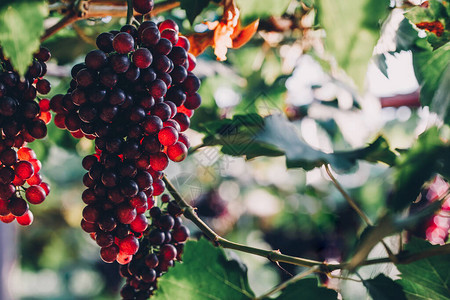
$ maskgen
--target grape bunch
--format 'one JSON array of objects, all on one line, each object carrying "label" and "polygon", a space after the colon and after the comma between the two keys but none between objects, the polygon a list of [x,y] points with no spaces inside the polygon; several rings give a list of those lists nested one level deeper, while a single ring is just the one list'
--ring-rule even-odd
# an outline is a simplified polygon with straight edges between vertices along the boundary
[{"label": "grape bunch", "polygon": [[48,49],[42,47],[35,55],[32,63],[22,79],[14,69],[11,64],[3,55],[0,47],[0,127],[1,131],[0,146],[0,222],[9,223],[15,220],[21,225],[28,226],[33,222],[33,215],[29,208],[28,203],[39,204],[44,201],[50,190],[49,185],[42,181],[42,177],[39,172],[42,166],[32,149],[26,147],[26,143],[46,137],[47,131],[46,125],[51,119],[49,100],[37,98],[37,94],[45,95],[50,92],[50,82],[42,78],[47,72],[46,62],[50,59],[51,55]]},{"label": "grape bunch", "polygon": [[120,275],[126,279],[126,283],[121,290],[121,296],[125,299],[146,299],[151,296],[156,288],[157,279],[173,265],[175,261],[180,261],[185,241],[188,239],[190,233],[188,228],[183,225],[180,216],[181,210],[174,200],[170,201],[170,197],[166,194],[161,197],[163,204],[163,210],[156,206],[150,209],[150,214],[152,219],[152,223],[142,241],[139,249],[132,261],[120,267]]},{"label": "grape bunch", "polygon": [[[147,240],[147,235],[151,235],[158,221],[153,216],[150,230],[145,212],[155,207],[154,197],[162,195],[166,187],[162,178],[170,160],[178,163],[186,158],[190,144],[184,131],[188,129],[194,110],[200,106],[202,97],[197,93],[201,81],[191,72],[196,65],[195,57],[188,52],[190,46],[187,38],[179,35],[177,24],[170,19],[157,24],[151,21],[145,21],[137,28],[131,25],[124,25],[121,30],[101,33],[96,39],[97,49],[86,54],[85,61],[72,67],[72,79],[68,93],[56,95],[50,100],[50,107],[55,113],[55,126],[68,129],[75,138],[84,137],[95,140],[96,153],[85,157],[82,163],[87,172],[82,179],[87,189],[82,193],[82,199],[87,206],[83,209],[82,229],[90,234],[101,248],[100,255],[105,262],[118,262],[123,265],[130,263],[140,248],[140,242]],[[168,232],[163,244],[172,243]],[[171,201],[167,209],[175,205]],[[167,267],[172,259],[166,259]],[[166,214],[165,219],[174,217]],[[165,232],[172,230],[165,227]],[[160,267],[157,272],[165,270]]]}]

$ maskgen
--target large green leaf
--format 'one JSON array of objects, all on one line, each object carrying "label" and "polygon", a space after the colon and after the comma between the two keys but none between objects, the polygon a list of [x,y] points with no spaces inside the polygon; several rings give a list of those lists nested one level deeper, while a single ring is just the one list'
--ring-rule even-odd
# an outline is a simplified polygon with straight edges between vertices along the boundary
[{"label": "large green leaf", "polygon": [[429,43],[425,38],[419,38],[417,32],[408,20],[404,19],[400,24],[396,38],[396,52],[412,50],[413,58],[413,63],[415,74],[421,88],[420,93],[420,101],[423,106],[429,106],[432,111],[437,113],[444,121],[445,123],[450,124],[450,86],[448,85],[450,74],[450,42],[448,42],[437,49],[433,51],[433,49]]},{"label": "large green leaf", "polygon": [[207,7],[210,1],[208,0],[181,0],[180,3],[180,7],[186,11],[186,15],[188,19],[191,24],[192,25],[195,19],[203,10],[203,9]]},{"label": "large green leaf", "polygon": [[291,0],[235,0],[240,10],[240,15],[242,20],[244,24],[249,23],[259,18],[267,18],[271,16],[281,16],[286,10]]},{"label": "large green leaf", "polygon": [[420,136],[412,147],[398,158],[394,175],[394,180],[395,188],[393,196],[391,200],[388,204],[393,210],[399,210],[404,208],[414,202],[419,194],[422,186],[425,182],[429,180],[437,173],[445,173],[450,167],[448,163],[450,156],[450,144],[441,140],[439,136],[439,132],[437,128],[431,128]]},{"label": "large green leaf", "polygon": [[295,282],[290,284],[284,289],[278,297],[274,298],[263,298],[263,300],[308,300],[312,299],[329,300],[337,300],[337,292],[333,290],[318,286],[317,279],[311,278],[307,278]]},{"label": "large green leaf", "polygon": [[331,153],[327,153],[314,149],[300,138],[293,124],[280,115],[273,115],[263,118],[256,114],[250,114],[246,115],[238,115],[231,119],[227,119],[208,123],[203,126],[207,135],[204,139],[204,144],[208,146],[222,145],[222,152],[229,155],[238,156],[244,155],[249,159],[260,156],[286,156],[286,163],[288,168],[302,168],[308,170],[318,167],[324,164],[330,164],[337,170],[343,171],[348,170],[355,166],[357,159],[363,159],[372,162],[376,162],[380,161],[392,165],[395,160],[395,154],[389,150],[389,146],[386,140],[382,137],[380,137],[367,147],[350,151],[344,151]]},{"label": "large green leaf", "polygon": [[40,41],[40,37],[44,31],[44,19],[48,14],[46,2],[42,0],[18,1],[8,1],[4,0],[0,5],[0,46],[2,47],[4,55],[9,58],[13,66],[19,73],[22,77],[26,72],[28,67],[31,63],[33,58],[33,53],[39,49]]},{"label": "large green leaf", "polygon": [[361,89],[363,85],[369,61],[372,55],[373,49],[380,35],[381,23],[388,15],[389,1],[387,0],[374,1],[370,0],[321,0],[317,2],[319,6],[318,10],[320,23],[326,32],[326,45],[329,51],[336,59],[340,67],[342,67]]},{"label": "large green leaf", "polygon": [[[396,281],[403,286],[403,288],[409,299],[425,299],[442,300],[450,298],[450,254],[429,257],[407,264],[398,264],[397,267],[401,274],[401,279]],[[406,245],[405,250],[412,253],[416,253],[440,247],[441,246],[433,246],[426,241],[414,238]]]},{"label": "large green leaf", "polygon": [[401,285],[391,279],[391,278],[387,277],[383,274],[379,274],[378,276],[372,279],[362,281],[365,287],[366,287],[373,300],[388,300],[392,299],[401,300],[406,300],[406,297]]},{"label": "large green leaf", "polygon": [[190,300],[231,299],[235,300],[244,299],[253,299],[254,295],[248,284],[247,273],[246,267],[241,263],[235,260],[231,260],[226,257],[223,249],[214,247],[211,243],[203,239],[197,242],[191,241],[187,242],[185,248],[183,256],[183,263],[178,264],[158,280],[158,288],[152,299],[177,299]]},{"label": "large green leaf", "polygon": [[[450,85],[448,84],[450,75],[450,41],[448,43],[434,51],[430,49],[422,48],[413,52],[413,63],[416,76],[421,87],[420,100],[421,104],[430,106],[431,110],[439,114],[446,123],[450,125]],[[424,41],[422,40],[418,43],[422,42],[422,46]]]}]

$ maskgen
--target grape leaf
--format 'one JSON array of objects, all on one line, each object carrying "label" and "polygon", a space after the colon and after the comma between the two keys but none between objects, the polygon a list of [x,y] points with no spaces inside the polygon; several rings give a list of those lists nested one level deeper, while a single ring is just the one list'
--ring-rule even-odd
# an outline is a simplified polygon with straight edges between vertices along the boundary
[{"label": "grape leaf", "polygon": [[450,74],[450,42],[433,51],[429,43],[423,38],[419,38],[416,31],[408,20],[404,19],[400,24],[396,38],[396,52],[412,50],[415,75],[421,87],[420,94],[420,101],[423,106],[429,106],[431,111],[436,112],[446,124],[450,124],[450,86],[448,85]]},{"label": "grape leaf", "polygon": [[[401,279],[395,281],[402,286],[409,299],[425,299],[442,300],[450,298],[450,254],[429,257],[407,264],[398,264],[397,267],[401,274]],[[414,253],[441,247],[441,246],[434,246],[427,242],[416,238],[413,238],[405,247],[406,251]]]},{"label": "grape leaf", "polygon": [[412,49],[416,42],[419,39],[418,35],[418,31],[414,29],[410,22],[406,19],[403,19],[400,23],[398,30],[397,30],[395,39],[396,43],[396,47],[395,52],[408,51]]},{"label": "grape leaf", "polygon": [[286,10],[291,0],[263,0],[265,1],[257,0],[236,0],[236,3],[240,10],[240,16],[241,20],[244,24],[248,24],[253,21],[259,18],[263,19],[272,16],[281,16]]},{"label": "grape leaf", "polygon": [[[429,49],[422,48],[419,50],[413,51],[413,64],[416,76],[421,87],[420,97],[420,101],[423,106],[428,105],[432,111],[438,113],[447,124],[450,124],[450,85],[448,84],[450,75],[450,41],[447,44],[433,51]],[[422,42],[423,46],[423,40],[419,40],[418,43]]]},{"label": "grape leaf", "polygon": [[204,239],[197,241],[187,241],[183,256],[183,263],[177,264],[166,274],[158,280],[158,288],[152,299],[178,299],[189,300],[231,299],[235,300],[244,299],[253,299],[254,295],[248,284],[247,273],[246,267],[241,263],[235,260],[231,260],[226,257],[223,249],[214,247],[212,244]]},{"label": "grape leaf", "polygon": [[448,163],[450,155],[450,144],[444,142],[440,139],[438,129],[434,127],[428,130],[418,137],[414,145],[406,152],[401,155],[397,160],[396,169],[394,173],[394,183],[395,187],[393,196],[391,200],[388,204],[390,208],[397,211],[402,209],[414,202],[418,195],[423,184],[427,181],[431,179],[436,172],[440,173],[449,168]]},{"label": "grape leaf", "polygon": [[207,146],[222,145],[221,151],[226,154],[237,156],[245,155],[247,159],[249,159],[260,156],[286,156],[286,163],[288,168],[302,168],[308,170],[318,167],[324,164],[330,164],[337,170],[343,171],[348,170],[355,166],[357,159],[363,159],[372,162],[376,162],[380,161],[392,165],[395,160],[395,154],[389,150],[389,146],[387,142],[383,137],[379,137],[371,144],[365,148],[348,151],[343,151],[331,153],[327,153],[314,149],[299,137],[293,124],[280,115],[273,115],[263,118],[256,114],[250,114],[246,115],[237,115],[232,119],[227,119],[210,123],[204,124],[203,128],[207,135],[202,142]]},{"label": "grape leaf", "polygon": [[363,85],[369,61],[372,55],[373,49],[379,37],[381,25],[380,24],[388,16],[389,0],[378,1],[364,0],[343,0],[339,1],[331,0],[317,0],[320,25],[325,29],[326,35],[326,45],[328,49],[335,57],[340,67],[342,67],[361,89]]},{"label": "grape leaf", "polygon": [[[436,49],[444,45],[450,41],[450,31],[448,30],[450,21],[448,13],[449,5],[446,1],[442,2],[435,0],[429,0],[429,7],[414,6],[405,13],[405,17],[418,27],[425,30],[427,35],[427,39],[431,46]],[[426,26],[427,24],[433,26]]]},{"label": "grape leaf", "polygon": [[263,298],[263,300],[303,300],[315,299],[328,300],[337,299],[337,292],[333,290],[327,288],[319,287],[316,279],[312,278],[307,278],[295,282],[288,285],[277,298]]},{"label": "grape leaf", "polygon": [[32,0],[28,1],[22,0],[20,1],[6,1],[0,5],[0,44],[6,57],[10,59],[11,63],[21,76],[25,75],[28,67],[31,63],[33,58],[33,53],[39,49],[40,41],[40,37],[44,31],[44,19],[48,14],[46,2],[42,0]]},{"label": "grape leaf", "polygon": [[362,281],[365,287],[366,287],[371,297],[375,300],[387,300],[392,299],[401,300],[405,300],[407,299],[401,285],[391,279],[391,278],[387,277],[383,274],[379,274],[378,276],[372,279]]},{"label": "grape leaf", "polygon": [[208,0],[180,0],[180,8],[185,10],[186,11],[186,15],[188,19],[191,24],[192,25],[195,19],[203,10],[203,9],[207,7],[210,1]]}]

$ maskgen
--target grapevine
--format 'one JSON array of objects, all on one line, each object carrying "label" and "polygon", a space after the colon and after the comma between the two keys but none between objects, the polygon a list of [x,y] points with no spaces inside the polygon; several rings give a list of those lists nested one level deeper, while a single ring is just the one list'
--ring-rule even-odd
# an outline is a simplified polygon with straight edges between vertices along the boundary
[{"label": "grapevine", "polygon": [[[450,91],[447,84],[450,78],[450,41],[449,2],[440,0],[413,1],[207,0],[19,0],[0,3],[0,299],[10,300],[8,287],[15,298],[62,298],[183,299],[375,299],[450,298],[448,286],[450,250],[449,236],[450,186]],[[47,267],[45,282],[54,283],[51,274],[65,275],[57,284],[28,285],[29,277],[40,279],[40,267]],[[51,189],[42,177],[57,184],[42,209],[32,209],[45,201]],[[31,227],[15,231],[13,221],[25,227],[32,224],[35,212],[37,222]],[[15,247],[23,253],[14,257]]]}]

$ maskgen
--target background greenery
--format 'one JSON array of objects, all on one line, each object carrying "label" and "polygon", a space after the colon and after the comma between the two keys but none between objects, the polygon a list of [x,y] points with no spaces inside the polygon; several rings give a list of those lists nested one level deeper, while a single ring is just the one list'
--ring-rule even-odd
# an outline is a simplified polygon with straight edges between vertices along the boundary
[{"label": "background greenery", "polygon": [[[415,6],[408,2],[359,0],[329,1],[237,0],[243,25],[260,18],[259,30],[252,40],[240,49],[229,49],[226,62],[218,62],[210,47],[199,58],[195,73],[202,79],[201,94],[204,102],[193,117],[189,136],[196,150],[182,163],[169,166],[167,173],[184,198],[197,208],[198,213],[215,231],[233,241],[268,249],[278,249],[284,254],[331,262],[350,261],[356,268],[370,251],[370,257],[385,257],[387,253],[377,243],[382,238],[406,229],[407,251],[418,251],[432,247],[428,242],[410,237],[415,235],[435,243],[446,241],[448,232],[439,241],[426,229],[437,207],[417,213],[402,214],[422,192],[423,203],[428,204],[427,191],[422,185],[439,174],[448,180],[450,152],[449,136],[450,80],[448,31],[449,7],[448,2],[430,1],[428,8]],[[48,138],[30,144],[43,164],[43,174],[53,189],[44,204],[33,208],[36,220],[32,226],[19,229],[19,264],[7,278],[15,299],[116,299],[121,283],[117,264],[104,264],[99,258],[97,245],[79,227],[82,206],[81,158],[94,150],[90,140],[78,140],[50,123]],[[278,265],[260,257],[213,248],[203,240],[188,244],[183,263],[161,278],[159,297],[177,297],[184,299],[199,299],[194,288],[229,299],[248,299],[266,292],[272,287],[303,271],[302,267],[285,264]],[[338,288],[344,299],[398,299],[427,297],[446,300],[450,295],[445,278],[449,278],[448,257],[443,256],[396,267],[392,264],[360,267],[357,273],[331,273],[339,277],[352,277],[350,281],[318,275],[319,282],[331,288]],[[5,53],[20,72],[24,72],[45,28],[62,18],[61,10],[54,9],[59,2],[38,0],[22,1],[0,3],[0,41]],[[68,88],[71,66],[83,60],[85,53],[95,48],[95,37],[101,32],[119,28],[126,19],[105,17],[79,20],[42,42],[53,54],[49,71],[53,96]],[[205,31],[203,20],[213,21],[221,18],[223,9],[212,0],[182,0],[179,7],[156,16],[156,22],[169,17],[177,21],[183,34]],[[317,279],[303,279],[289,286],[275,299],[314,299],[336,299],[336,292],[317,286]],[[323,168],[323,164],[330,164],[338,180],[376,226],[367,227],[335,188]],[[380,98],[395,97],[401,93],[412,93],[421,86],[420,103],[399,107],[381,107]],[[220,274],[225,269],[239,284],[235,294],[223,287],[223,277],[214,282],[203,268],[207,258]],[[417,30],[414,23],[439,20],[446,28],[443,35]],[[385,240],[393,250],[398,248],[399,240],[397,235]],[[169,289],[164,285],[178,280],[184,289]],[[396,63],[406,58],[413,75]],[[195,238],[203,235],[192,224],[186,221]],[[424,282],[432,282],[436,285],[431,287]]]}]

